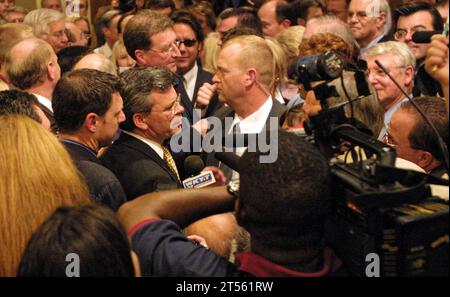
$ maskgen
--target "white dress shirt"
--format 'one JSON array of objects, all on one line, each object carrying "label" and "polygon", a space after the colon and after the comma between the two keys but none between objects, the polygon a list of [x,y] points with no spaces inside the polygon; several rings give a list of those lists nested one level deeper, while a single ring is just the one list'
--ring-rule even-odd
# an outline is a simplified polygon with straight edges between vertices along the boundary
[{"label": "white dress shirt", "polygon": [[51,111],[53,113],[52,105],[51,101],[47,98],[37,94],[33,93],[32,93],[37,99],[39,102],[41,104]]},{"label": "white dress shirt", "polygon": [[106,42],[104,45],[95,49],[94,52],[99,54],[103,54],[106,58],[110,59],[112,55],[112,50]]},{"label": "white dress shirt", "polygon": [[[263,129],[266,123],[273,105],[272,97],[270,96],[260,108],[252,114],[242,120],[236,113],[228,133],[232,133],[233,129],[235,125],[239,124],[239,132],[242,134],[255,134],[260,133]],[[246,147],[235,148],[235,153],[239,156],[243,155],[247,149]],[[234,170],[231,179],[234,180],[239,178],[239,174]]]},{"label": "white dress shirt", "polygon": [[198,72],[198,67],[197,63],[195,63],[192,69],[191,69],[186,73],[183,76],[183,84],[187,94],[189,98],[192,102],[193,99]]}]

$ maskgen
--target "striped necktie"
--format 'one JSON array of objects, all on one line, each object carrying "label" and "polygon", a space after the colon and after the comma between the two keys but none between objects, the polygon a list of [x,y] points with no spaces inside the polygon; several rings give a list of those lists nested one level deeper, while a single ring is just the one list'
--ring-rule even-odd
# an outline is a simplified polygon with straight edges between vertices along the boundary
[{"label": "striped necktie", "polygon": [[171,171],[177,176],[178,182],[182,183],[181,182],[176,165],[174,160],[169,150],[165,147],[163,147],[163,156],[164,160],[168,166]]}]

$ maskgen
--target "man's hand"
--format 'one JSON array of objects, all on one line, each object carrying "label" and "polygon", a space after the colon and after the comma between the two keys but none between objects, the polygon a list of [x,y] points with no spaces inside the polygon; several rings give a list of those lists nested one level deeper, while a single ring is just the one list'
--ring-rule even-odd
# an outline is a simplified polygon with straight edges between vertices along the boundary
[{"label": "man's hand", "polygon": [[442,85],[448,87],[449,83],[449,50],[448,46],[449,42],[448,37],[441,35],[432,35],[432,41],[429,48],[427,52],[427,56],[425,62],[425,68],[428,73],[436,80]]},{"label": "man's hand", "polygon": [[207,171],[212,171],[213,174],[216,181],[217,182],[213,184],[208,186],[209,187],[214,187],[226,185],[227,180],[222,170],[214,166],[206,166],[202,171],[202,172]]},{"label": "man's hand", "polygon": [[206,241],[203,237],[196,235],[190,235],[186,237],[195,244],[204,247],[205,249],[209,249],[209,248]]},{"label": "man's hand", "polygon": [[210,84],[206,82],[200,87],[198,93],[196,102],[196,106],[202,109],[208,106],[217,89],[217,84]]}]

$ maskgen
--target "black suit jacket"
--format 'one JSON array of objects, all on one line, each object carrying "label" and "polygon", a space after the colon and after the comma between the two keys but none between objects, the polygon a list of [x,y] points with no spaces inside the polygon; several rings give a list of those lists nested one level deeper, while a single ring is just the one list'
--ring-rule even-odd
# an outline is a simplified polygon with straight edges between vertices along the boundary
[{"label": "black suit jacket", "polygon": [[[273,105],[268,117],[266,121],[265,132],[271,130],[270,123],[270,117],[274,117],[278,118],[277,123],[277,127],[280,127],[280,123],[279,119],[286,111],[286,106],[281,104],[281,103],[274,99],[273,99]],[[226,117],[234,118],[235,114],[234,110],[227,106],[224,106],[215,113],[215,116],[219,118],[222,122],[222,132],[225,136],[227,131],[224,131],[225,126],[224,122]],[[210,166],[218,166],[219,162],[214,156],[214,153],[209,153],[206,157],[206,163]]]},{"label": "black suit jacket", "polygon": [[[197,99],[197,95],[200,87],[206,82],[212,84],[213,74],[205,70],[199,66],[198,69],[197,77],[194,90],[192,101],[190,99],[187,93],[183,83],[180,81],[177,86],[177,90],[180,95],[181,99],[181,104],[185,110],[183,116],[187,118],[192,125],[193,121],[193,110]],[[219,103],[217,92],[212,99],[206,110],[206,112],[202,117],[207,117],[213,114],[216,110],[221,107],[220,101]]]},{"label": "black suit jacket", "polygon": [[78,169],[84,177],[89,189],[91,196],[95,201],[100,202],[115,211],[127,200],[123,188],[115,175],[110,170],[103,166],[98,158],[94,155],[95,153],[83,146],[68,142],[63,142],[64,145],[74,161]]},{"label": "black suit jacket", "polygon": [[414,79],[413,96],[417,97],[425,95],[430,96],[443,96],[443,91],[439,83],[430,76],[426,71],[424,65],[421,65],[418,70],[416,74]]},{"label": "black suit jacket", "polygon": [[118,140],[113,143],[107,150],[101,158],[102,163],[111,170],[117,177],[121,183],[129,200],[133,199],[144,194],[156,191],[177,188],[182,188],[175,174],[169,168],[165,161],[149,146],[140,140],[134,137],[122,132]]}]

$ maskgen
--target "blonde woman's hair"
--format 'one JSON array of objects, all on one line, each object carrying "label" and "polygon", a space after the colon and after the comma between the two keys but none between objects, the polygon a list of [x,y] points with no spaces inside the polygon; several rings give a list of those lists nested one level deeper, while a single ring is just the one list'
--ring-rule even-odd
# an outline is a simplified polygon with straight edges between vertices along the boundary
[{"label": "blonde woman's hair", "polygon": [[220,51],[220,47],[218,45],[219,33],[215,32],[211,32],[205,39],[204,42],[203,53],[204,51],[202,63],[203,63],[203,68],[207,71],[214,73],[217,71],[217,63],[218,55]]},{"label": "blonde woman's hair", "polygon": [[301,43],[305,29],[305,27],[301,26],[292,26],[283,30],[277,34],[275,38],[283,49],[287,58],[291,59],[295,58],[299,56],[299,47]]},{"label": "blonde woman's hair", "polygon": [[265,37],[266,42],[271,50],[273,55],[274,69],[274,76],[275,81],[274,84],[274,88],[280,84],[287,82],[287,73],[288,63],[286,55],[283,49],[276,39],[269,37]]},{"label": "blonde woman's hair", "polygon": [[22,115],[5,115],[0,117],[0,130],[2,134],[0,141],[0,150],[2,154],[0,161],[0,276],[15,276],[22,253],[32,233],[59,207],[63,205],[82,205],[90,202],[89,194],[86,186],[67,152],[55,136],[34,120]]},{"label": "blonde woman's hair", "polygon": [[116,41],[112,49],[112,54],[110,58],[111,62],[118,68],[119,67],[117,61],[122,57],[128,55],[125,45],[123,41],[124,40],[120,40]]}]

